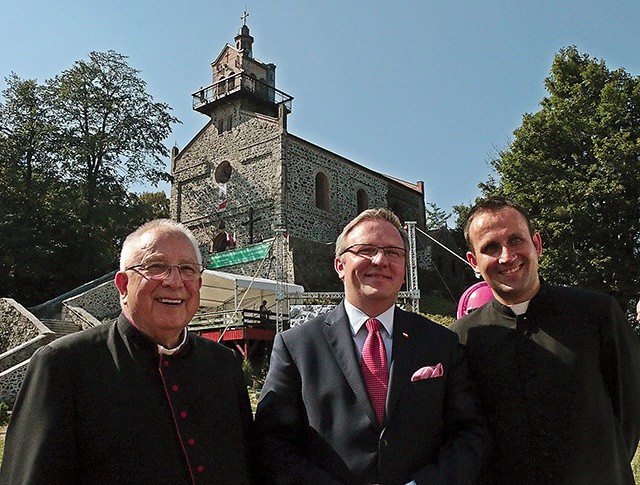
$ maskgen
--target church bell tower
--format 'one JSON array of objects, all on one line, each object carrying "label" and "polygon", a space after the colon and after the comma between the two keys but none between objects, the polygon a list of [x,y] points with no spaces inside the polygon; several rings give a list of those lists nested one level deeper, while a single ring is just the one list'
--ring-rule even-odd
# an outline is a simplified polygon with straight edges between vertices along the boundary
[{"label": "church bell tower", "polygon": [[291,110],[292,97],[275,88],[275,65],[271,63],[267,64],[253,57],[253,46],[254,40],[246,23],[247,12],[242,17],[243,24],[235,37],[235,46],[227,44],[212,63],[212,84],[192,93],[192,105],[193,109],[210,117],[220,133],[228,131],[241,122],[240,114],[241,110],[262,114],[279,119],[282,125],[286,130],[286,117]]}]

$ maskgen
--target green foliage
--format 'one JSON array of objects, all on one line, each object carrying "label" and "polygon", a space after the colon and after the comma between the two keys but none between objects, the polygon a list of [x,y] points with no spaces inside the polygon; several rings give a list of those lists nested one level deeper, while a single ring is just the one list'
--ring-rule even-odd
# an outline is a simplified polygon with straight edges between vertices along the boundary
[{"label": "green foliage", "polygon": [[501,178],[480,185],[485,195],[501,194],[516,201],[528,211],[534,227],[542,233],[544,248],[540,270],[549,282],[576,285],[618,295],[622,300],[636,295],[640,284],[640,173],[637,168],[640,157],[640,80],[621,69],[609,72],[604,62],[579,53],[574,46],[560,51],[554,58],[550,75],[544,82],[550,95],[542,100],[540,112],[524,115],[522,125],[514,133],[514,142],[491,163]]},{"label": "green foliage", "polygon": [[261,388],[264,382],[268,368],[268,362],[266,358],[263,361],[256,365],[249,360],[245,358],[242,362],[242,367],[245,378],[246,384],[251,388]]},{"label": "green foliage", "polygon": [[77,61],[74,66],[46,83],[50,98],[50,108],[57,121],[60,159],[68,176],[81,181],[84,185],[88,204],[92,202],[91,195],[102,183],[127,186],[137,181],[147,180],[153,183],[165,178],[163,157],[168,157],[168,149],[161,143],[171,132],[170,125],[179,121],[168,113],[170,109],[166,104],[154,102],[152,97],[146,92],[146,83],[138,76],[139,72],[126,64],[126,57],[113,51],[103,52],[90,52],[88,60]]},{"label": "green foliage", "polygon": [[244,376],[246,384],[251,387],[253,383],[253,372],[254,374],[253,366],[249,360],[247,359],[243,359],[242,362],[242,369]]},{"label": "green foliage", "polygon": [[423,314],[431,315],[428,318],[435,315],[440,315],[445,319],[448,317],[454,318],[456,314],[457,303],[450,299],[446,299],[431,295],[423,295],[420,299],[420,308]]},{"label": "green foliage", "polygon": [[448,315],[428,314],[424,314],[425,317],[437,323],[446,327],[448,327],[457,320],[453,317]]},{"label": "green foliage", "polygon": [[147,215],[148,219],[170,218],[170,200],[163,191],[159,191],[157,192],[143,192],[139,197],[140,203],[146,206]]},{"label": "green foliage", "polygon": [[435,204],[431,202],[427,202],[425,205],[426,230],[435,230],[447,227],[447,221],[450,215],[440,208]]},{"label": "green foliage", "polygon": [[161,143],[170,132],[170,124],[178,121],[168,114],[170,108],[165,104],[153,102],[136,70],[127,66],[124,57],[111,51],[104,53],[91,52],[88,61],[79,61],[70,69],[40,85],[34,80],[22,80],[15,73],[7,78],[0,111],[0,268],[0,295],[14,298],[27,306],[39,303],[114,269],[117,264],[119,248],[124,237],[138,225],[159,215],[168,216],[168,200],[163,193],[137,195],[128,192],[127,187],[135,181],[157,182],[167,176],[162,169],[168,151]]},{"label": "green foliage", "polygon": [[10,418],[9,409],[9,407],[6,402],[2,401],[0,401],[0,426],[2,426],[8,423]]}]

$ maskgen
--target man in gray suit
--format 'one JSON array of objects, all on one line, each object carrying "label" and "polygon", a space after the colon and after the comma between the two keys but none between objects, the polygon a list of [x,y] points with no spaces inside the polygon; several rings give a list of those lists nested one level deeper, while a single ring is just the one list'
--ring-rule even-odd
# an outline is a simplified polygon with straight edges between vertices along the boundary
[{"label": "man in gray suit", "polygon": [[[256,414],[260,475],[266,483],[372,483],[395,484],[418,483],[473,483],[487,458],[490,444],[488,433],[457,337],[453,332],[416,314],[405,312],[395,306],[398,293],[404,281],[408,238],[398,218],[386,209],[370,209],[362,213],[347,225],[337,239],[334,266],[344,284],[345,298],[333,311],[277,335],[271,356],[270,366]],[[369,374],[377,376],[377,385],[369,384]]]}]

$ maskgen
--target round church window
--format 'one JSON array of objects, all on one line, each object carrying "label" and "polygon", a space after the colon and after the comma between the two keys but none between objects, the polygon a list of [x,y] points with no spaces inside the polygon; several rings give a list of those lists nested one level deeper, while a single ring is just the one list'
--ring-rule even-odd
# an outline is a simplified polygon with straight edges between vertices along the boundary
[{"label": "round church window", "polygon": [[232,168],[230,162],[224,161],[218,165],[215,170],[214,176],[216,182],[221,183],[227,183],[231,176],[232,172]]}]

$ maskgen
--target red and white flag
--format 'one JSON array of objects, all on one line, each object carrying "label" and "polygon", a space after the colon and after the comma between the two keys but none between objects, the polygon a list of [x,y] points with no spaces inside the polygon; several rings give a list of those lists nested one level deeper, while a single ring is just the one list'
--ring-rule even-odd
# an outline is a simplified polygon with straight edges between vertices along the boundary
[{"label": "red and white flag", "polygon": [[227,200],[225,199],[217,205],[216,210],[216,212],[222,212],[226,210],[227,206]]}]

